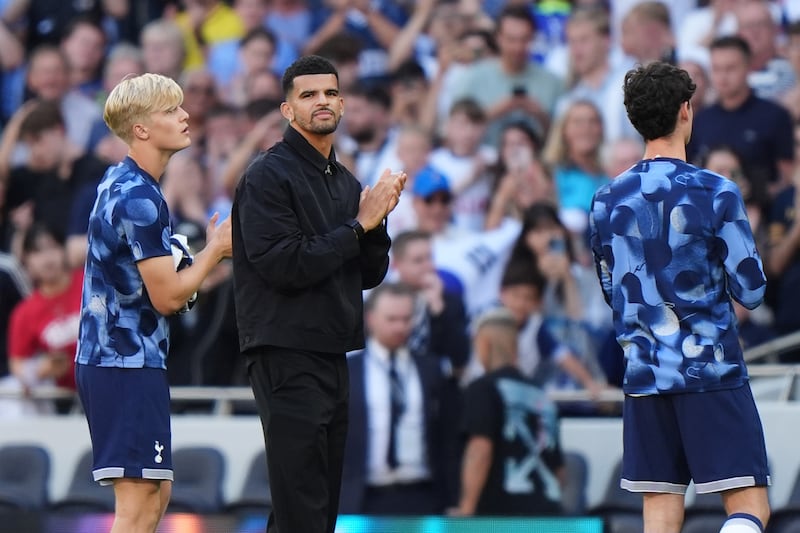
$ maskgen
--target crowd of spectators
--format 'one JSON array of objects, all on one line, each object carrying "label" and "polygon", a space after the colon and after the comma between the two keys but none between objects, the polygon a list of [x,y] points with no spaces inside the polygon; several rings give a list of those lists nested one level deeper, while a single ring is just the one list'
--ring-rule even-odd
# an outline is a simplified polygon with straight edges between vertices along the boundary
[{"label": "crowd of spectators", "polygon": [[[622,354],[613,340],[610,309],[603,302],[587,243],[588,212],[594,190],[640,159],[644,146],[625,115],[621,87],[625,72],[637,63],[670,60],[688,70],[699,87],[693,100],[695,133],[687,151],[691,162],[704,165],[739,183],[769,276],[768,304],[752,312],[738,308],[743,344],[749,347],[800,327],[791,302],[800,291],[800,225],[794,219],[800,196],[800,83],[800,11],[793,2],[758,0],[605,1],[395,0],[86,0],[0,0],[0,380],[22,390],[51,381],[69,385],[80,308],[66,301],[82,271],[88,218],[101,174],[124,157],[127,149],[102,122],[104,96],[125,76],[152,71],[173,77],[183,87],[193,144],[171,160],[161,184],[177,231],[202,244],[204,224],[213,212],[228,213],[238,179],[254,155],[278,142],[286,125],[280,112],[282,71],[301,54],[320,54],[337,66],[346,112],[337,134],[336,154],[365,186],[373,183],[385,168],[406,171],[410,180],[397,208],[389,217],[388,229],[396,243],[389,280],[405,282],[423,303],[415,306],[416,334],[431,334],[447,373],[465,385],[485,371],[472,353],[470,323],[497,305],[509,308],[519,324],[520,367],[544,388],[587,388],[591,393],[620,384]],[[169,374],[173,385],[242,385],[247,383],[237,344],[230,265],[223,263],[204,285],[198,303],[190,312],[172,317]]]}]

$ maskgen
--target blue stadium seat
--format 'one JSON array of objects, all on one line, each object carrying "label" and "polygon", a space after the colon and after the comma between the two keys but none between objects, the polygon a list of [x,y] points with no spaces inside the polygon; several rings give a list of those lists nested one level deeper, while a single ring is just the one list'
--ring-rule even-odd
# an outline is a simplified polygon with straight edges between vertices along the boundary
[{"label": "blue stadium seat", "polygon": [[771,517],[766,529],[767,533],[800,533],[800,472],[798,472],[791,492],[789,498],[785,504],[779,508],[773,509]]},{"label": "blue stadium seat", "polygon": [[726,512],[713,512],[693,514],[685,517],[682,533],[714,533],[718,532],[727,518]]},{"label": "blue stadium seat", "polygon": [[588,467],[586,459],[581,453],[572,451],[565,451],[563,455],[566,475],[566,482],[562,492],[562,504],[566,515],[573,516],[579,516],[584,514],[586,510],[586,490],[588,474]]},{"label": "blue stadium seat", "polygon": [[266,453],[262,451],[253,458],[249,467],[246,479],[239,497],[227,506],[227,511],[241,514],[259,514],[268,515],[272,505],[267,462]]},{"label": "blue stadium seat", "polygon": [[773,519],[771,519],[766,529],[766,533],[800,533],[800,511],[787,511],[781,513]]},{"label": "blue stadium seat", "polygon": [[209,447],[187,447],[173,451],[174,482],[168,512],[184,512],[202,514],[212,514],[221,511],[223,507],[222,484],[225,471],[224,458],[219,450]]},{"label": "blue stadium seat", "polygon": [[93,458],[91,449],[88,449],[80,458],[76,466],[66,497],[50,506],[52,510],[80,513],[98,512],[102,513],[114,511],[114,492],[112,486],[100,486],[94,479],[92,474]]},{"label": "blue stadium seat", "polygon": [[641,494],[630,492],[621,488],[620,483],[622,468],[622,460],[620,459],[613,470],[607,486],[603,500],[588,512],[592,515],[602,517],[605,523],[605,532],[610,533],[639,533],[643,532],[642,509],[642,498]]},{"label": "blue stadium seat", "polygon": [[49,455],[45,449],[37,445],[8,445],[0,448],[0,508],[24,510],[39,510],[45,508],[48,502],[48,492],[47,487],[50,471],[50,460]]},{"label": "blue stadium seat", "polygon": [[686,509],[683,529],[681,533],[703,533],[707,531],[718,531],[727,518],[727,514],[722,503],[721,495],[718,493],[712,493],[708,494],[696,494],[694,500]]},{"label": "blue stadium seat", "polygon": [[610,512],[624,512],[641,513],[642,509],[642,498],[641,494],[631,492],[621,488],[620,483],[622,468],[622,460],[620,459],[615,466],[611,475],[602,501],[595,507],[590,510],[591,514],[602,514]]}]

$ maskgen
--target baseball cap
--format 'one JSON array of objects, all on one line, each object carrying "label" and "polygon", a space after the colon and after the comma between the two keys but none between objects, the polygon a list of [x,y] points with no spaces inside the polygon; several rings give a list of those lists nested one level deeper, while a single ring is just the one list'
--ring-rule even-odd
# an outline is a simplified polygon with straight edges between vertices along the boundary
[{"label": "baseball cap", "polygon": [[426,198],[441,192],[450,194],[450,189],[447,177],[440,172],[429,166],[426,166],[415,175],[412,189],[412,193],[416,196]]}]

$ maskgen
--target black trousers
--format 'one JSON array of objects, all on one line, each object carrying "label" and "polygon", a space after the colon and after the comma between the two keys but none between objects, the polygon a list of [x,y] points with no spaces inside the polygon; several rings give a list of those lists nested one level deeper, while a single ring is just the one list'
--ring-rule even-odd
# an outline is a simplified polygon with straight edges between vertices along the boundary
[{"label": "black trousers", "polygon": [[264,434],[272,498],[272,508],[267,527],[268,533],[334,533],[339,502],[345,441],[348,423],[349,378],[345,354],[330,354],[273,347],[248,352],[248,373],[260,415]]}]

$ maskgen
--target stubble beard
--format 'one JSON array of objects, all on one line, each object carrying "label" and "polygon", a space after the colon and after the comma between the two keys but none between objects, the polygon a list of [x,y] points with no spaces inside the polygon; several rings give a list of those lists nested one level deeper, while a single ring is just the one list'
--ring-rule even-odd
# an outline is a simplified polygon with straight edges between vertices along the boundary
[{"label": "stubble beard", "polygon": [[315,122],[313,117],[309,126],[309,130],[314,133],[320,135],[328,135],[334,133],[337,129],[340,121],[340,117],[334,117],[332,122],[324,121],[326,122]]}]

